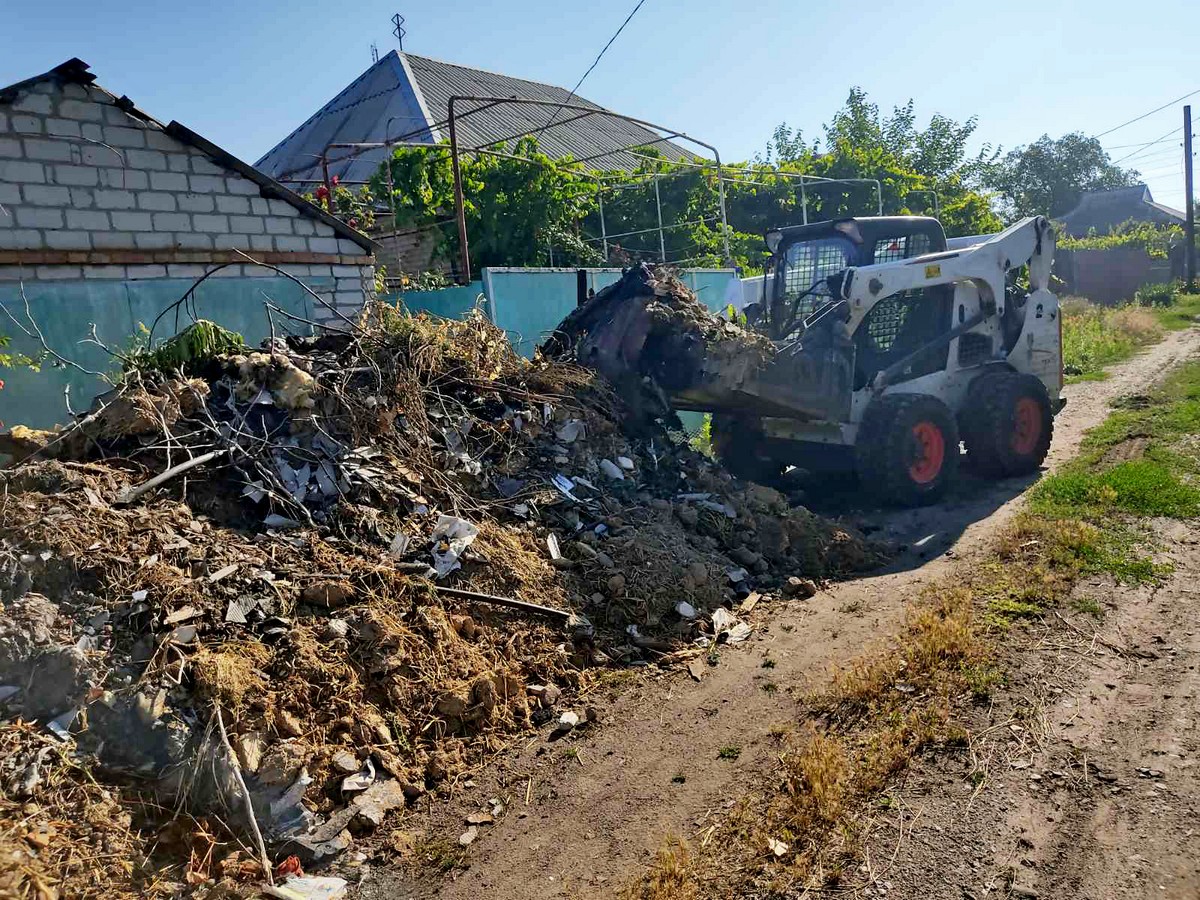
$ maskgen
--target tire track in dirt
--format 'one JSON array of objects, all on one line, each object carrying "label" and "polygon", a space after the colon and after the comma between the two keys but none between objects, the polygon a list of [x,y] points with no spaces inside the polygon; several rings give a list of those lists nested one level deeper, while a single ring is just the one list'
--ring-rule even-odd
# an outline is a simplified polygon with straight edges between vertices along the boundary
[{"label": "tire track in dirt", "polygon": [[[726,650],[698,684],[683,673],[641,677],[612,689],[607,699],[589,698],[600,710],[603,726],[573,745],[579,753],[567,753],[541,738],[504,752],[476,779],[477,785],[449,802],[412,810],[402,828],[415,832],[429,827],[452,838],[461,831],[462,815],[483,808],[490,797],[506,798],[510,809],[471,847],[469,868],[450,876],[413,881],[403,871],[375,871],[358,894],[364,900],[391,898],[588,898],[608,896],[643,868],[668,833],[692,834],[773,765],[771,728],[795,720],[798,707],[791,694],[823,683],[832,667],[898,627],[910,598],[925,584],[971,562],[1018,507],[1021,493],[1033,479],[1014,479],[997,483],[968,481],[937,508],[913,511],[869,511],[853,517],[876,526],[884,537],[910,547],[883,574],[841,583],[805,602],[777,600],[761,603],[754,616],[755,634],[742,649]],[[1162,342],[1113,370],[1110,379],[1067,386],[1068,405],[1058,417],[1048,465],[1052,469],[1076,454],[1084,432],[1104,419],[1113,398],[1142,389],[1181,359],[1200,350],[1200,330],[1170,333]],[[738,759],[720,758],[722,748],[740,748]]]}]

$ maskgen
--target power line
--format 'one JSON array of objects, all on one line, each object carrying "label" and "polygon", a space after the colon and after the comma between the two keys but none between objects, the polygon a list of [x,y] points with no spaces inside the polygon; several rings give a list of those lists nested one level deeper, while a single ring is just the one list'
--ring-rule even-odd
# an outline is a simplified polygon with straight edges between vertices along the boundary
[{"label": "power line", "polygon": [[544,130],[552,125],[561,111],[575,96],[577,91],[584,81],[588,77],[617,38],[644,4],[645,0],[638,0],[636,5],[606,44],[572,89],[567,98],[560,106],[555,109],[552,115],[533,137],[538,138]]},{"label": "power line", "polygon": [[[1154,141],[1141,142],[1123,145],[1116,145],[1103,148],[1107,151],[1112,151],[1126,149],[1133,149],[1135,150],[1148,147],[1154,143]],[[1178,126],[1171,132],[1181,131],[1183,126]]]},{"label": "power line", "polygon": [[1165,104],[1108,130],[1094,136],[1098,139],[1148,117],[1196,94],[1200,94],[1200,89],[1197,89]]},{"label": "power line", "polygon": [[[1173,137],[1177,131],[1181,130],[1181,127],[1174,127],[1167,133],[1159,138],[1146,143],[1143,147],[1143,150],[1160,143]],[[1134,151],[1111,163],[1116,165],[1125,160],[1138,155],[1142,151]]]}]

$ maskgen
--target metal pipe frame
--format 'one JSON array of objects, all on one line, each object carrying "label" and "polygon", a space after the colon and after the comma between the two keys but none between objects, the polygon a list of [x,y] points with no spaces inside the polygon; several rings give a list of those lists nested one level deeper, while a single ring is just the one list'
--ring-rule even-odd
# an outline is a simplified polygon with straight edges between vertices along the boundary
[{"label": "metal pipe frame", "polygon": [[[682,132],[670,129],[649,121],[575,104],[520,98],[507,98],[472,95],[452,95],[448,101],[448,114],[451,143],[452,166],[455,182],[456,217],[459,223],[461,258],[461,276],[467,284],[470,279],[470,258],[466,232],[465,205],[463,198],[456,129],[457,121],[496,105],[507,104],[548,107],[590,114],[601,114],[642,126],[656,132],[669,134],[650,143],[680,138],[712,152],[716,162],[723,246],[726,263],[732,263],[726,208],[726,198],[719,150],[714,146]],[[459,115],[454,108],[459,101],[484,104]],[[614,154],[630,148],[626,147],[612,150],[587,159]],[[588,160],[572,160],[577,165]],[[646,142],[630,146],[647,146]],[[532,129],[525,134],[532,134]]]}]

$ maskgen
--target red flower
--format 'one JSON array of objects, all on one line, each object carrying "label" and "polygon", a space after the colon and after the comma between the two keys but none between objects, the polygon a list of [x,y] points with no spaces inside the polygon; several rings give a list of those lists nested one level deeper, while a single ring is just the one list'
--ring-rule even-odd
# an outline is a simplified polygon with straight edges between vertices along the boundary
[{"label": "red flower", "polygon": [[331,180],[332,184],[335,186],[339,185],[338,184],[338,176],[334,175]]},{"label": "red flower", "polygon": [[315,195],[319,200],[323,200],[327,198],[329,194],[328,190],[323,184],[317,188]]}]

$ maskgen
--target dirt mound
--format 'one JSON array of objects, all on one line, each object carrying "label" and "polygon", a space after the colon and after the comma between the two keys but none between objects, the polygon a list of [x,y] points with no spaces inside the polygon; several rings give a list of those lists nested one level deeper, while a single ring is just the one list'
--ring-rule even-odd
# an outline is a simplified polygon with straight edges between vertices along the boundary
[{"label": "dirt mound", "polygon": [[[48,726],[55,746],[141,781],[157,804],[202,816],[220,810],[221,825],[202,866],[194,858],[168,878],[148,864],[133,867],[133,884],[233,884],[257,870],[253,851],[221,869],[237,834],[249,842],[257,826],[272,857],[296,854],[309,866],[330,860],[394,809],[453,784],[513,734],[548,723],[598,666],[652,662],[671,649],[715,639],[707,614],[790,576],[819,578],[874,565],[879,554],[856,534],[789,503],[774,490],[737,481],[646,418],[636,419],[600,375],[571,363],[517,357],[502,333],[479,314],[455,323],[378,306],[351,331],[269,343],[260,351],[185,355],[168,371],[141,362],[85,416],[59,434],[20,435],[29,458],[0,474],[0,686],[9,713]],[[54,874],[30,862],[53,856],[18,847],[26,888]],[[111,893],[110,885],[77,881],[58,871],[72,897]]]},{"label": "dirt mound", "polygon": [[550,359],[573,359],[604,374],[615,385],[634,413],[643,418],[668,417],[672,415],[664,393],[700,388],[713,381],[737,385],[765,367],[776,355],[775,345],[763,335],[713,315],[670,270],[643,265],[631,269],[562,321],[541,349]]}]

